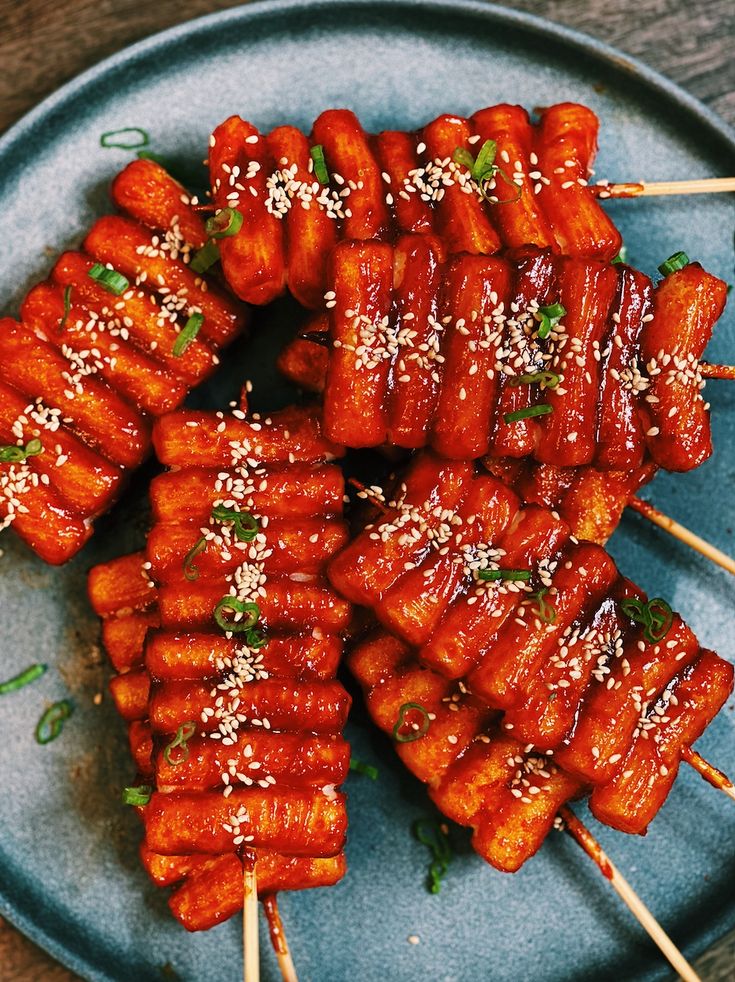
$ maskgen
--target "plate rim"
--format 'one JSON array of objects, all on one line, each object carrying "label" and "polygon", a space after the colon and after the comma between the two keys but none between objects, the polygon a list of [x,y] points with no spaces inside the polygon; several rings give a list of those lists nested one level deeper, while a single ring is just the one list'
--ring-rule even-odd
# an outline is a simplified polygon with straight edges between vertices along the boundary
[{"label": "plate rim", "polygon": [[78,96],[97,78],[146,54],[158,47],[165,47],[190,34],[209,30],[220,25],[295,10],[325,11],[340,6],[345,8],[398,10],[402,8],[424,9],[431,8],[439,12],[461,11],[528,31],[536,35],[555,37],[584,54],[590,54],[632,79],[641,81],[703,122],[735,152],[735,129],[702,102],[666,76],[634,57],[586,33],[552,21],[535,14],[500,6],[488,0],[251,0],[246,3],[191,19],[152,34],[104,58],[67,81],[16,120],[0,137],[0,156],[12,151],[14,144],[25,137],[34,126],[65,102]]},{"label": "plate rim", "polygon": [[[735,156],[735,129],[697,98],[672,80],[635,57],[584,32],[528,12],[498,5],[487,0],[251,0],[246,3],[193,18],[147,36],[106,57],[69,79],[17,119],[0,136],[0,161],[21,149],[24,141],[32,139],[34,128],[48,121],[49,117],[81,97],[98,79],[191,36],[219,29],[224,25],[237,24],[296,11],[321,14],[336,8],[381,11],[395,16],[402,10],[430,10],[443,14],[459,12],[538,37],[552,38],[638,83],[648,92],[661,95],[669,106],[678,106]],[[0,881],[0,915],[23,935],[66,968],[90,982],[115,982],[115,978],[79,952],[74,944],[65,942],[26,912],[27,903],[20,897],[13,897]]]}]

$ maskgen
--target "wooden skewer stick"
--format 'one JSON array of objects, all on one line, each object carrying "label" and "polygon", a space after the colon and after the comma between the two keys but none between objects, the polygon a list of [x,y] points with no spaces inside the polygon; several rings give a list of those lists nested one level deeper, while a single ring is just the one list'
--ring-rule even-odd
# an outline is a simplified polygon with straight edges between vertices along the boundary
[{"label": "wooden skewer stick", "polygon": [[568,807],[563,806],[559,813],[565,830],[596,864],[623,901],[685,982],[701,982],[697,974],[671,940],[643,902],[603,850],[601,846],[586,827]]},{"label": "wooden skewer stick", "polygon": [[357,489],[360,497],[367,501],[384,514],[388,514],[390,510],[385,503],[378,498],[372,491],[361,482],[354,478],[349,478],[347,483]]},{"label": "wooden skewer stick", "polygon": [[716,788],[722,791],[732,799],[735,800],[735,786],[725,774],[706,760],[698,753],[690,747],[685,747],[682,752],[682,759],[695,769],[705,780]]},{"label": "wooden skewer stick", "polygon": [[331,347],[329,332],[325,331],[305,331],[297,336],[297,340],[308,341],[323,347],[327,348]]},{"label": "wooden skewer stick", "polygon": [[651,182],[627,182],[589,185],[596,196],[602,198],[629,198],[645,196],[679,195],[724,192],[730,192],[735,191],[735,176],[726,178],[712,178],[677,181]]},{"label": "wooden skewer stick", "polygon": [[650,503],[633,495],[628,502],[628,506],[649,520],[712,561],[733,575],[735,575],[735,560],[656,508]]},{"label": "wooden skewer stick", "polygon": [[242,855],[243,875],[243,974],[244,982],[259,982],[260,974],[257,884],[255,869],[254,856],[244,851]]},{"label": "wooden skewer stick", "polygon": [[700,373],[705,378],[721,379],[730,380],[735,380],[735,366],[727,365],[721,365],[702,362],[699,366]]},{"label": "wooden skewer stick", "polygon": [[277,959],[283,982],[298,982],[298,978],[285,934],[278,907],[276,894],[272,894],[263,898],[262,902],[265,912],[269,928],[271,940]]}]

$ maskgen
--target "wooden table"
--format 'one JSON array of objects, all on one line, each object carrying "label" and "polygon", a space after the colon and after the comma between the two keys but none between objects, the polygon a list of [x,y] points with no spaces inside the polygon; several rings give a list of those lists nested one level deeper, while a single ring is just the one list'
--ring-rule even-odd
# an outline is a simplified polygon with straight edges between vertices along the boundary
[{"label": "wooden table", "polygon": [[[84,69],[134,41],[191,17],[237,5],[237,0],[157,0],[67,0],[61,4],[45,0],[0,0],[0,132],[46,95]],[[580,29],[637,56],[690,91],[735,127],[735,79],[732,64],[732,39],[735,34],[735,3],[731,0],[699,0],[695,5],[687,0],[519,0],[504,5],[543,15],[550,19]],[[0,919],[0,977],[3,982],[71,982],[77,977],[66,971]],[[705,982],[731,982],[735,975],[735,932],[698,961],[697,967]]]}]

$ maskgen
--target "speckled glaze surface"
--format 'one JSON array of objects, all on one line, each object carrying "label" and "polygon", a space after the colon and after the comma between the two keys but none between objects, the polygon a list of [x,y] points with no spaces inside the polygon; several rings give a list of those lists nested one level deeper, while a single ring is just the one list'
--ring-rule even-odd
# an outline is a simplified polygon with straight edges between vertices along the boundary
[{"label": "speckled glaze surface", "polygon": [[[417,126],[442,111],[467,112],[502,100],[533,106],[571,98],[589,104],[603,119],[598,177],[650,180],[725,175],[735,168],[735,142],[720,122],[669,83],[594,41],[520,14],[479,3],[301,2],[255,4],[190,23],[131,47],[64,87],[0,140],[0,293],[4,313],[14,313],[28,286],[45,275],[58,251],[77,243],[91,221],[108,208],[108,181],[130,155],[98,146],[101,132],[125,126],[143,126],[152,136],[151,149],[183,162],[200,160],[213,125],[235,111],[266,129],[283,121],[305,126],[325,107],[344,104],[357,111],[368,129]],[[132,776],[123,729],[109,701],[93,705],[109,674],[97,647],[98,626],[85,598],[88,567],[141,544],[146,523],[145,490],[153,464],[135,477],[125,497],[81,555],[63,570],[48,569],[7,532],[0,537],[0,676],[8,677],[35,660],[50,664],[44,679],[0,702],[0,911],[58,958],[90,980],[165,979],[168,965],[184,980],[235,980],[240,974],[240,929],[234,921],[201,936],[187,936],[168,914],[164,894],[150,886],[136,859],[140,830],[135,815],[119,804],[119,790]],[[539,855],[514,877],[493,871],[473,853],[463,832],[454,834],[457,853],[439,897],[425,892],[426,850],[409,835],[413,819],[434,814],[422,787],[403,771],[385,739],[370,730],[359,702],[348,730],[358,757],[380,767],[380,779],[350,776],[349,875],[335,888],[283,897],[282,910],[301,979],[316,982],[344,980],[516,980],[663,979],[669,969],[594,869],[567,838],[553,834]],[[692,957],[735,923],[735,809],[693,773],[683,773],[646,839],[633,839],[594,824],[595,832],[675,940]],[[626,574],[682,610],[705,644],[733,657],[733,579],[633,516],[625,517],[611,550]],[[651,274],[662,259],[681,248],[720,276],[733,280],[733,196],[629,201],[612,205],[633,262]],[[716,454],[702,469],[683,477],[661,476],[647,493],[657,504],[727,551],[735,549],[730,521],[735,454],[735,386],[710,382]],[[223,407],[245,375],[255,380],[255,408],[270,408],[288,398],[272,367],[273,354],[288,334],[295,310],[286,302],[272,315],[259,314],[256,339],[233,347],[218,378],[192,397],[196,404]],[[725,771],[735,772],[734,706],[730,703],[697,746]],[[71,696],[77,709],[59,740],[41,749],[32,738],[35,722],[48,701]],[[707,353],[712,360],[735,359],[735,317],[730,309]],[[278,974],[264,935],[264,978]]]}]

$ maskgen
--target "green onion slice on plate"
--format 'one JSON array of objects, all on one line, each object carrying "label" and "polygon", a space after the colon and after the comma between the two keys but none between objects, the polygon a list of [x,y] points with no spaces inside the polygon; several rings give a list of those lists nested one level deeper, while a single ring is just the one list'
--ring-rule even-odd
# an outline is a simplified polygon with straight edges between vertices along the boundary
[{"label": "green onion slice on plate", "polygon": [[440,893],[441,881],[446,873],[453,854],[451,846],[444,823],[417,820],[413,825],[412,830],[415,837],[431,851],[432,859],[429,868],[428,889],[433,894]]},{"label": "green onion slice on plate", "polygon": [[366,763],[354,757],[351,757],[349,765],[350,770],[365,775],[374,781],[378,779],[379,773],[378,769],[374,766]]},{"label": "green onion slice on plate", "polygon": [[56,739],[61,733],[65,722],[73,714],[73,707],[70,701],[65,699],[55,703],[48,707],[42,715],[36,727],[35,734],[36,741],[40,744],[44,745]]},{"label": "green onion slice on plate", "polygon": [[127,127],[103,133],[100,138],[100,145],[105,148],[114,148],[131,150],[149,145],[150,139],[149,134],[140,127]]},{"label": "green onion slice on plate", "polygon": [[30,666],[15,676],[1,683],[0,684],[0,695],[5,695],[18,690],[33,682],[42,676],[47,670],[47,665],[38,663]]}]

